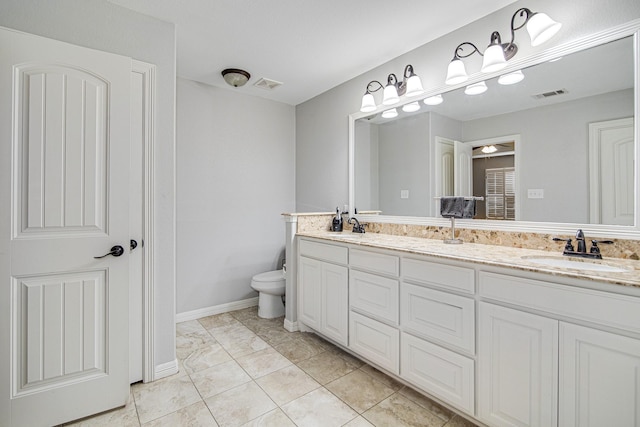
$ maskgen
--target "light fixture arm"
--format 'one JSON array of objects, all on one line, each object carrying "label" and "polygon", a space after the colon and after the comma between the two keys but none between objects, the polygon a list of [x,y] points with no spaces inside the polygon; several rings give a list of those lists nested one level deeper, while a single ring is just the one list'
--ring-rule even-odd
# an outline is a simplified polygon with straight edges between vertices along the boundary
[{"label": "light fixture arm", "polygon": [[[454,51],[454,56],[452,60],[457,60],[459,59],[468,57],[477,52],[479,55],[484,56],[483,54],[473,43],[469,42],[464,42],[460,44],[459,44]],[[462,48],[466,45],[472,47],[473,49],[470,53],[466,54],[462,54],[462,53],[464,49]]]},{"label": "light fixture arm", "polygon": [[[370,82],[369,82],[366,88],[366,90],[365,94],[369,94],[373,92],[375,92],[381,89],[383,89],[384,86],[379,81],[375,80],[374,80]],[[377,87],[374,86],[377,85]]]}]

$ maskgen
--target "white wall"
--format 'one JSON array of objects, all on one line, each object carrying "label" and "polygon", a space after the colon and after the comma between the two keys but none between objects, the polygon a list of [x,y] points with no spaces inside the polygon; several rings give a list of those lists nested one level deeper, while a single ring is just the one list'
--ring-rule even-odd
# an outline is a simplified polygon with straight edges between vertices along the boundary
[{"label": "white wall", "polygon": [[174,292],[175,288],[174,196],[174,150],[175,30],[174,25],[151,18],[114,5],[104,0],[1,0],[0,5],[0,26],[11,28],[87,47],[131,57],[157,65],[157,94],[155,156],[155,227],[156,233],[153,237],[156,257],[154,268],[155,286],[155,363],[159,365],[175,361]]},{"label": "white wall", "polygon": [[177,91],[177,313],[179,314],[241,300],[258,295],[250,288],[250,280],[254,274],[274,269],[285,244],[285,228],[281,213],[294,210],[294,196],[295,110],[292,106],[210,86],[178,78]]},{"label": "white wall", "polygon": [[[401,73],[407,64],[412,64],[427,91],[445,91],[444,81],[448,64],[457,45],[465,40],[481,45],[488,42],[491,31],[499,30],[505,40],[509,38],[509,26],[512,15],[521,6],[544,12],[563,24],[561,31],[549,43],[532,48],[525,30],[517,31],[516,38],[519,48],[518,58],[523,58],[546,49],[640,17],[640,2],[636,0],[589,1],[573,0],[561,1],[539,0],[534,3],[522,0],[511,5],[384,64],[358,77],[348,81],[296,107],[296,194],[297,210],[301,212],[317,210],[329,211],[337,205],[341,205],[348,200],[348,115],[358,111],[363,93],[370,80],[384,80],[389,73]],[[468,71],[479,69],[480,65],[470,61]],[[370,49],[372,56],[376,55],[375,46],[363,46],[362,49]]]},{"label": "white wall", "polygon": [[[430,168],[429,144],[430,126],[429,113],[409,117],[378,125],[379,167],[379,208],[384,215],[425,216],[430,202],[429,194]],[[401,191],[406,191],[410,194],[408,198],[401,198]],[[356,207],[360,210],[365,210],[356,199]]]}]

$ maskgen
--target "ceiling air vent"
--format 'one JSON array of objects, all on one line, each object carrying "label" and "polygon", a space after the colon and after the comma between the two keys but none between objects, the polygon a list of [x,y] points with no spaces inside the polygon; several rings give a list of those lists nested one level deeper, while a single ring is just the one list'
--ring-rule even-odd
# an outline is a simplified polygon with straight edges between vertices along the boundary
[{"label": "ceiling air vent", "polygon": [[567,93],[569,92],[565,89],[560,89],[552,91],[551,91],[533,95],[531,96],[535,99],[543,99],[548,98],[553,96],[562,95]]},{"label": "ceiling air vent", "polygon": [[255,84],[254,82],[254,86],[264,89],[268,90],[272,90],[283,84],[283,83],[277,81],[264,78],[260,78]]}]

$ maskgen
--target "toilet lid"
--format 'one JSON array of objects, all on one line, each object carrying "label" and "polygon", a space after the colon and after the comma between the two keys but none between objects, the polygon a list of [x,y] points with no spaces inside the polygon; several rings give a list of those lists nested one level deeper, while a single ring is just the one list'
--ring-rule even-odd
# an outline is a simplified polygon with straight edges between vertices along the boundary
[{"label": "toilet lid", "polygon": [[258,274],[253,276],[252,280],[256,282],[272,282],[283,281],[285,280],[283,270],[274,270],[276,271],[271,271],[263,273]]}]

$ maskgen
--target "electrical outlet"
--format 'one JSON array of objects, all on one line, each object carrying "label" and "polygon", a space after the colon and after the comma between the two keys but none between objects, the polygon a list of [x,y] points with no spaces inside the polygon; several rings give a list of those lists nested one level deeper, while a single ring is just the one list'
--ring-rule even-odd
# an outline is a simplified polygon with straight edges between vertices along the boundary
[{"label": "electrical outlet", "polygon": [[544,189],[528,189],[528,198],[531,199],[543,199],[544,197]]},{"label": "electrical outlet", "polygon": [[400,195],[401,199],[408,199],[409,197],[409,190],[401,190],[401,194]]}]

